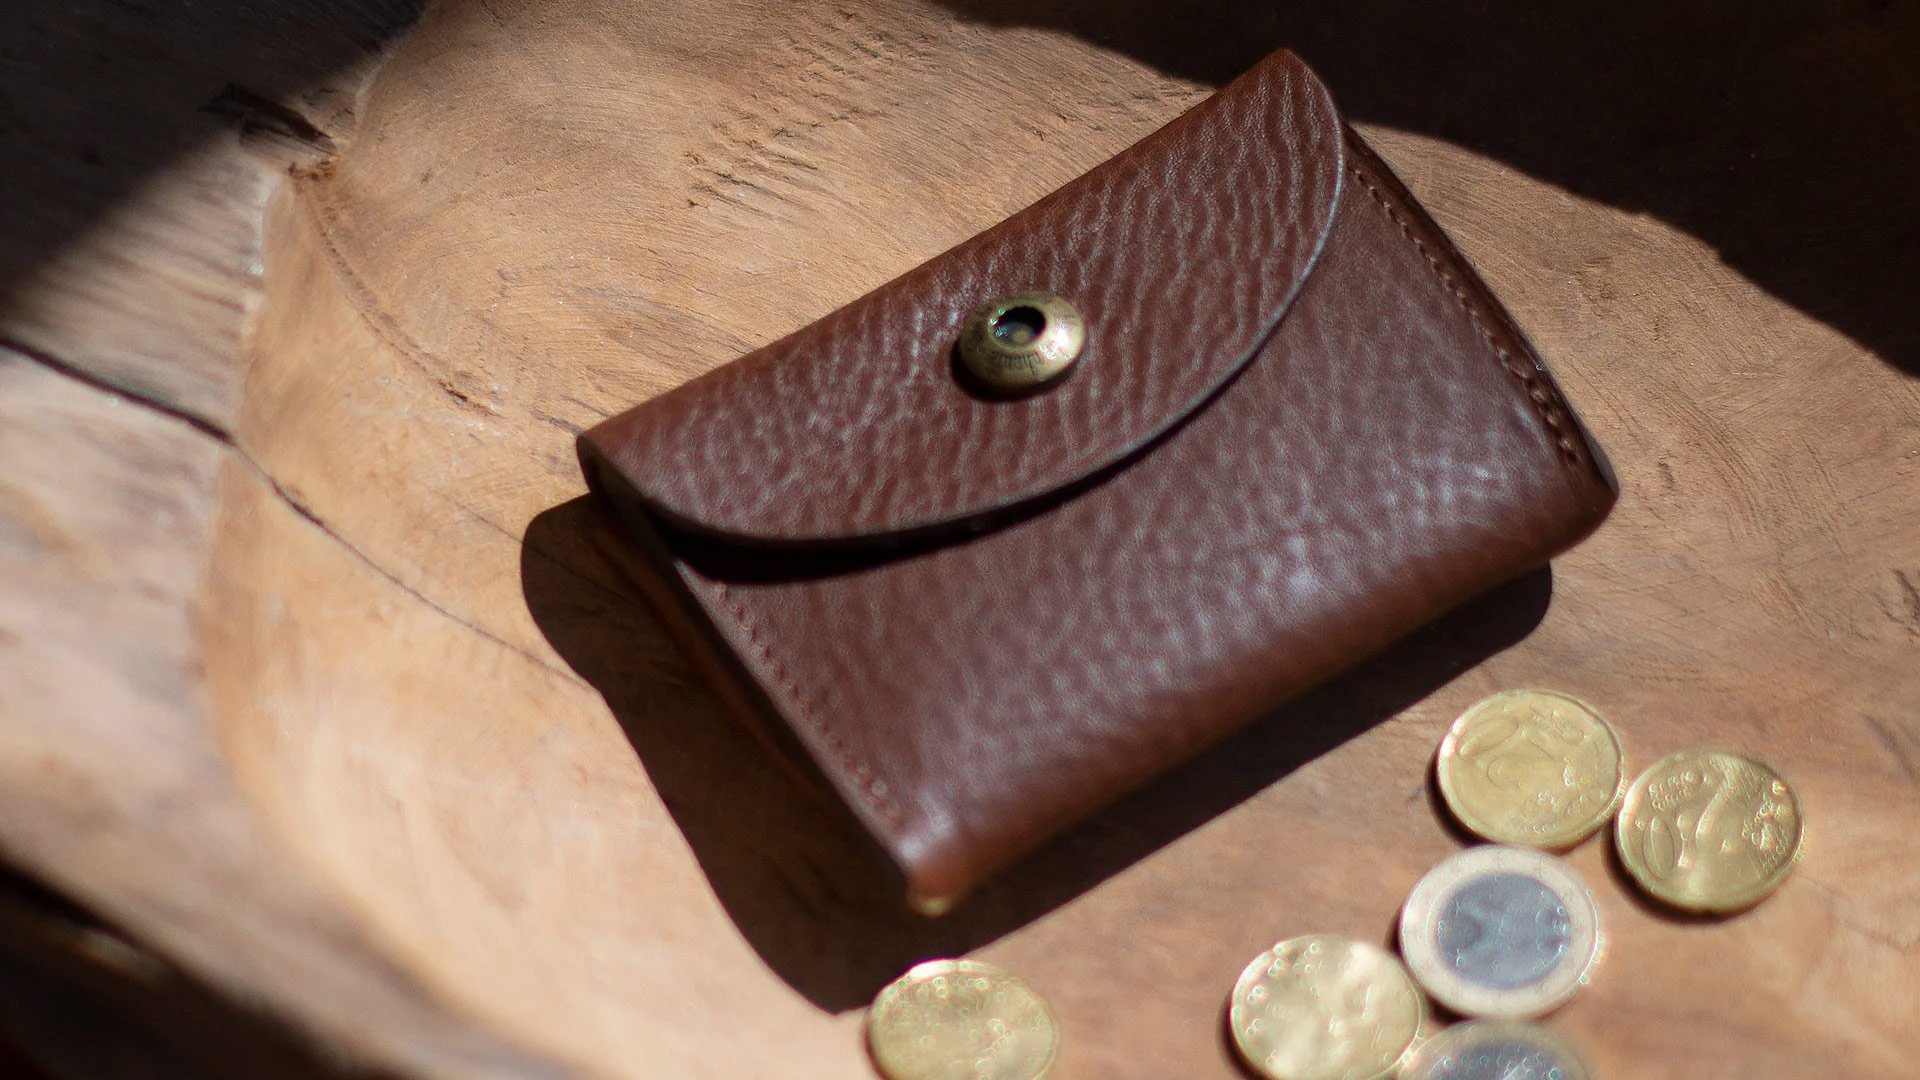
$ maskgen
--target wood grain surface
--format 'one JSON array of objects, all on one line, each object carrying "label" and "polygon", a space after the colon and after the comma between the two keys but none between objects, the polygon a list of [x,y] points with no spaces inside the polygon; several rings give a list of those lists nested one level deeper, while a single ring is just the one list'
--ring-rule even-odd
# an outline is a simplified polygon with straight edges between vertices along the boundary
[{"label": "wood grain surface", "polygon": [[[1592,985],[1555,1019],[1611,1078],[1908,1077],[1920,1044],[1920,528],[1920,75],[1916,4],[1609,5],[1511,14],[1384,0],[1342,6],[795,2],[673,5],[445,0],[424,12],[370,0],[145,9],[29,1],[0,17],[0,202],[0,855],[22,877],[0,880],[0,1014],[74,1071],[137,1075],[866,1076],[859,1007],[913,960],[968,951],[1017,971],[1056,1004],[1066,1031],[1058,1078],[1238,1077],[1222,1028],[1226,993],[1245,960],[1280,937],[1330,931],[1388,944],[1397,906],[1423,871],[1464,843],[1442,820],[1427,777],[1444,726],[1480,695],[1523,684],[1573,691],[1616,721],[1634,767],[1702,742],[1767,756],[1799,785],[1811,832],[1805,862],[1774,900],[1729,921],[1678,920],[1638,901],[1599,840],[1569,857],[1598,893],[1607,949]],[[1270,48],[1290,43],[1319,68],[1344,108],[1507,300],[1615,461],[1623,502],[1590,543],[1378,658],[1053,845],[938,922],[902,914],[852,840],[722,715],[599,551],[571,446],[578,429],[802,325],[1024,205],[1160,125]],[[91,1045],[85,1017],[134,1037]]]}]

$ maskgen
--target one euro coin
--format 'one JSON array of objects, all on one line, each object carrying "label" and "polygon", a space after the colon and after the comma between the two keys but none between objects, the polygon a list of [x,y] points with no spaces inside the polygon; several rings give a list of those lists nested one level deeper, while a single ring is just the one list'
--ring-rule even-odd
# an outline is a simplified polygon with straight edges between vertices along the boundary
[{"label": "one euro coin", "polygon": [[1593,896],[1575,872],[1558,858],[1530,848],[1485,846],[1468,849],[1440,863],[1417,884],[1401,911],[1400,948],[1414,977],[1440,1004],[1465,1017],[1515,1019],[1542,1015],[1567,1001],[1586,981],[1599,949],[1598,918]]},{"label": "one euro coin", "polygon": [[1593,1080],[1593,1072],[1571,1040],[1544,1026],[1510,1021],[1477,1021],[1453,1025],[1423,1043],[1410,1057],[1397,1080]]}]

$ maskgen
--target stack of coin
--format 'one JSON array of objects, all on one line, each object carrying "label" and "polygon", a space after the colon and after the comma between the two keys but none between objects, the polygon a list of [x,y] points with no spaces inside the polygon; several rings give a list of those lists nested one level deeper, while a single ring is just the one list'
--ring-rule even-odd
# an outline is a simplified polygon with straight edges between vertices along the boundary
[{"label": "stack of coin", "polygon": [[[1572,1043],[1548,1029],[1517,1021],[1553,1011],[1584,986],[1601,949],[1597,905],[1578,873],[1552,854],[1580,843],[1613,819],[1617,851],[1632,881],[1656,900],[1693,913],[1729,913],[1757,904],[1786,880],[1802,849],[1801,807],[1788,781],[1758,759],[1721,750],[1691,749],[1665,757],[1627,785],[1619,735],[1592,705],[1557,690],[1518,690],[1498,693],[1467,710],[1449,729],[1435,757],[1435,780],[1447,808],[1463,829],[1493,844],[1469,848],[1443,861],[1420,880],[1402,908],[1397,934],[1405,964],[1378,947],[1329,934],[1285,939],[1249,962],[1233,990],[1228,1019],[1232,1040],[1251,1070],[1270,1080],[1591,1080],[1592,1073]],[[1054,1062],[1059,1030],[1046,1004],[1016,977],[984,963],[947,959],[919,965],[881,992],[868,1014],[869,1049],[887,1080],[1042,1080]],[[1428,1011],[1422,990],[1454,1014],[1470,1019],[1422,1039]]]},{"label": "stack of coin", "polygon": [[[1435,757],[1435,782],[1452,816],[1469,832],[1503,846],[1472,848],[1445,861],[1422,879],[1401,911],[1400,946],[1413,975],[1433,998],[1460,1016],[1510,1019],[1540,1015],[1562,1004],[1583,985],[1598,954],[1599,930],[1593,897],[1572,869],[1544,852],[1569,849],[1614,819],[1614,840],[1627,873],[1649,896],[1683,910],[1721,914],[1752,906],[1780,886],[1801,850],[1801,818],[1797,798],[1782,776],[1757,759],[1717,750],[1686,750],[1663,759],[1626,785],[1620,737],[1595,708],[1570,695],[1549,689],[1498,692],[1469,709],[1450,727]],[[1505,1024],[1463,1024],[1424,1043],[1402,1074],[1410,1080],[1524,1076],[1583,1078],[1589,1074],[1571,1047],[1544,1029]]]}]

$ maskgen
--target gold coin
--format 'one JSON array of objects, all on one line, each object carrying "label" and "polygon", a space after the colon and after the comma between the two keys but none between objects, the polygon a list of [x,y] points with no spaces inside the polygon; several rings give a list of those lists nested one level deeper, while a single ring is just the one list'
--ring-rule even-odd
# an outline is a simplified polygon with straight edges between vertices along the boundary
[{"label": "gold coin", "polygon": [[1415,886],[1401,912],[1399,945],[1413,976],[1437,1001],[1462,1016],[1516,1019],[1540,1015],[1566,1002],[1584,983],[1600,948],[1597,910],[1593,897],[1578,875],[1560,859],[1531,848],[1481,845],[1455,854],[1435,867]]},{"label": "gold coin", "polygon": [[1059,1043],[1058,1025],[1046,1003],[1020,979],[992,965],[969,960],[934,960],[917,965],[878,994],[867,1017],[869,1049],[877,1068],[889,1080],[1041,1080],[1050,1069]]},{"label": "gold coin", "polygon": [[1506,1021],[1476,1021],[1451,1026],[1420,1045],[1399,1074],[1399,1080],[1572,1080],[1592,1080],[1593,1073],[1573,1043],[1551,1029],[1531,1024]]},{"label": "gold coin", "polygon": [[1730,913],[1758,903],[1785,881],[1802,848],[1802,812],[1792,787],[1773,768],[1755,758],[1711,749],[1691,749],[1667,756],[1642,773],[1630,787],[1616,825],[1616,841],[1620,858],[1634,880],[1653,897],[1684,910],[1709,913]]},{"label": "gold coin", "polygon": [[1314,935],[1285,940],[1254,959],[1241,974],[1232,994],[1229,1021],[1236,1046],[1257,1073],[1272,1080],[1372,1080],[1389,1075],[1417,1036],[1424,1017],[1424,1001],[1400,962],[1380,948],[1330,935]]},{"label": "gold coin", "polygon": [[1557,850],[1572,846],[1604,825],[1619,802],[1623,779],[1622,751],[1616,731],[1591,706],[1569,695],[1553,691],[1528,689],[1498,693],[1471,707],[1455,721],[1440,745],[1435,768],[1439,787],[1452,815],[1471,832],[1497,843]]}]

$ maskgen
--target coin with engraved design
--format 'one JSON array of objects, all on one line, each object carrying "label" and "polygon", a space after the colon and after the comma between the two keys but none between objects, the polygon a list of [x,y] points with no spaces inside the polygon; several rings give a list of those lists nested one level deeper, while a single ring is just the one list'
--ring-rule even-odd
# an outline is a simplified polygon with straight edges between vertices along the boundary
[{"label": "coin with engraved design", "polygon": [[1597,910],[1591,893],[1572,869],[1552,855],[1520,847],[1486,846],[1467,849],[1439,864],[1418,883],[1400,913],[1400,948],[1414,977],[1438,1002],[1462,1016],[1513,1019],[1540,1015],[1567,1001],[1585,982],[1599,949]]},{"label": "coin with engraved design", "polygon": [[1022,981],[1002,969],[976,960],[934,960],[917,965],[878,994],[866,1017],[869,1049],[876,1067],[889,1080],[1042,1080],[1051,1068],[1059,1043],[1059,1028],[1048,1005]]},{"label": "coin with engraved design", "polygon": [[1504,1021],[1478,1021],[1451,1026],[1425,1042],[1411,1055],[1399,1074],[1399,1080],[1592,1080],[1592,1072],[1572,1042],[1551,1029],[1532,1024]]},{"label": "coin with engraved design", "polygon": [[1333,935],[1313,935],[1282,941],[1250,962],[1234,987],[1229,1010],[1231,1033],[1238,1050],[1258,1075],[1274,1080],[1373,1080],[1390,1075],[1419,1033],[1426,1012],[1423,999],[1399,961],[1380,948]]},{"label": "coin with engraved design", "polygon": [[1705,913],[1729,913],[1750,907],[1772,893],[1786,879],[1801,854],[1803,840],[1801,807],[1791,784],[1768,764],[1748,756],[1711,749],[1693,749],[1670,755],[1651,766],[1631,784],[1616,824],[1615,839],[1621,861],[1637,884],[1653,897],[1684,910]]},{"label": "coin with engraved design", "polygon": [[1590,704],[1558,691],[1525,689],[1500,692],[1471,707],[1456,720],[1441,743],[1436,760],[1436,777],[1441,794],[1453,816],[1470,832],[1497,843],[1557,850],[1572,846],[1602,827],[1618,805],[1624,777],[1621,746],[1616,731]]}]

